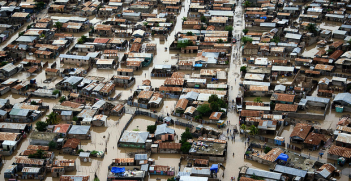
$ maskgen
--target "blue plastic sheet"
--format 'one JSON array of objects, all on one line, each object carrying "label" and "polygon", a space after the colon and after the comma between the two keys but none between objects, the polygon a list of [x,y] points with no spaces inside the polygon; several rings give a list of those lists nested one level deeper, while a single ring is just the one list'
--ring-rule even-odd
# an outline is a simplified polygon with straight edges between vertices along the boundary
[{"label": "blue plastic sheet", "polygon": [[111,172],[114,173],[124,173],[125,171],[125,167],[119,168],[121,167],[112,167]]},{"label": "blue plastic sheet", "polygon": [[211,168],[209,169],[212,171],[216,173],[217,173],[218,169],[218,164],[212,164]]},{"label": "blue plastic sheet", "polygon": [[283,153],[282,153],[276,158],[284,161],[287,161],[289,157],[289,156]]}]

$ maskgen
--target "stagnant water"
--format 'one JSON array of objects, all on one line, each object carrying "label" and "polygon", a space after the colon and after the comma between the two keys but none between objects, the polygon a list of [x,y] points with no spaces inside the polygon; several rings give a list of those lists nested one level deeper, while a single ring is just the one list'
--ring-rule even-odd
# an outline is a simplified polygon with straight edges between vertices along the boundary
[{"label": "stagnant water", "polygon": [[[113,116],[108,117],[107,127],[92,127],[91,136],[91,140],[82,140],[80,148],[84,150],[90,150],[104,151],[107,147],[107,152],[104,158],[91,158],[92,162],[83,163],[75,156],[60,154],[58,150],[55,150],[56,159],[76,159],[77,171],[73,172],[66,172],[65,175],[90,175],[93,179],[95,172],[101,180],[106,180],[108,166],[114,158],[123,158],[128,157],[127,153],[138,151],[137,149],[123,148],[117,148],[117,143],[122,129],[130,118],[131,114],[126,114],[121,118]],[[179,52],[166,50],[174,39],[174,34],[178,31],[182,29],[181,21],[182,17],[186,17],[190,1],[186,0],[182,3],[183,7],[177,19],[174,29],[167,39],[167,41],[162,41],[156,37],[150,38],[151,42],[157,44],[157,51],[154,56],[154,62],[148,67],[144,67],[142,70],[135,72],[136,83],[132,88],[134,91],[141,83],[143,79],[151,79],[153,87],[157,87],[163,84],[164,78],[157,78],[149,76],[154,64],[176,64],[177,59],[171,59]],[[222,180],[229,180],[233,176],[237,177],[239,171],[239,167],[246,165],[250,167],[268,170],[268,166],[252,161],[244,160],[244,155],[246,148],[243,137],[237,135],[234,141],[228,141],[228,152],[225,170],[220,170],[218,175],[220,176],[224,173]],[[229,92],[229,100],[235,99],[238,94],[239,72],[242,57],[240,56],[232,61],[228,73],[228,85],[235,88]],[[179,154],[152,154],[151,158],[155,159],[156,165],[166,165],[175,167],[176,175],[178,172]],[[136,116],[133,121],[128,127],[127,130],[139,129],[145,131],[147,125],[154,124],[155,120],[151,118],[143,116]],[[23,72],[15,75],[14,77],[22,80],[36,78],[39,85],[45,85],[50,88],[54,86],[60,79],[48,84],[41,83],[46,79],[45,72],[41,71],[39,74],[30,76],[27,72]],[[28,138],[22,140],[17,149],[12,156],[5,157],[4,164],[1,169],[0,178],[3,178],[3,172],[14,160],[14,156],[19,155],[21,150],[25,150],[29,144]],[[333,111],[329,110],[325,120],[318,122],[324,128],[334,128],[340,114],[337,114]],[[88,76],[95,76],[104,77],[107,81],[112,75],[116,74],[116,70],[98,70],[95,68],[88,73]],[[177,100],[171,99],[165,99],[163,107],[155,110],[165,115],[172,111]],[[244,22],[243,16],[236,14],[235,19],[234,34],[241,34],[243,27],[242,22]],[[8,93],[0,97],[10,99],[11,104],[17,103],[23,101],[26,97],[14,94]],[[229,111],[227,120],[230,120],[230,128],[238,124],[238,114]],[[122,100],[133,94],[129,89],[116,88],[115,94],[122,92]],[[313,45],[306,48],[304,55],[313,55],[319,50]],[[289,144],[289,136],[294,126],[287,126],[282,133]],[[51,109],[55,104],[58,104],[58,100],[43,98],[44,104],[49,105]],[[0,45],[1,49],[6,46],[18,37],[17,33]],[[323,23],[319,26],[333,31],[335,24],[331,23]],[[149,176],[146,180],[152,181],[158,178],[165,180],[170,176]],[[179,136],[186,129],[180,126],[172,126]],[[44,61],[48,61],[50,66],[54,61],[62,68],[59,59],[41,59]],[[93,23],[99,23],[103,20],[90,15],[89,20]],[[349,170],[346,168],[341,170],[344,175],[339,180],[347,180],[347,175]],[[181,54],[180,56],[184,58],[194,58],[195,54]],[[304,150],[303,152],[314,156],[318,156],[318,152],[311,152]],[[89,34],[87,32],[72,34],[76,37]],[[52,178],[50,172],[45,180],[58,180],[58,178]],[[44,17],[49,15],[45,12],[38,15],[38,17]],[[242,8],[238,5],[236,12],[242,13]],[[71,15],[53,14],[48,14],[54,16],[69,16]],[[237,48],[234,44],[232,52],[237,53]],[[181,170],[185,167],[186,162],[182,161]],[[45,121],[45,115],[37,121]],[[27,28],[24,25],[20,32]],[[34,57],[27,55],[27,58],[34,58]],[[154,13],[159,12],[155,8]],[[193,72],[185,72],[190,75]],[[122,56],[124,52],[118,54]],[[180,142],[176,138],[175,142]],[[231,155],[235,151],[235,156]],[[67,95],[68,91],[63,93]],[[35,121],[31,124],[35,125]],[[199,73],[195,70],[194,73]],[[251,97],[246,100],[251,100]]]}]

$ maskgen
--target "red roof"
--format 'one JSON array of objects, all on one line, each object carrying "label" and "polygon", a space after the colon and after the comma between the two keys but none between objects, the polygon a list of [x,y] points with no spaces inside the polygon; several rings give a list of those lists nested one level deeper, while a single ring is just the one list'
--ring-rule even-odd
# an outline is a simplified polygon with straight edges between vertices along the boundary
[{"label": "red roof", "polygon": [[60,125],[55,125],[53,132],[56,133],[67,133],[71,125],[69,124],[58,124]]},{"label": "red roof", "polygon": [[107,38],[95,38],[94,42],[92,43],[106,43],[110,40]]}]

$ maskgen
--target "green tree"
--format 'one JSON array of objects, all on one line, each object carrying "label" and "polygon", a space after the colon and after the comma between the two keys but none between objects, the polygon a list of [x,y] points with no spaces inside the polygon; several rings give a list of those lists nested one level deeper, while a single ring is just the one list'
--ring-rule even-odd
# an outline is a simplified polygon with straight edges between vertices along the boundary
[{"label": "green tree", "polygon": [[262,177],[256,176],[254,173],[251,177],[252,179],[257,180],[266,180]]},{"label": "green tree", "polygon": [[100,181],[100,180],[97,176],[96,178],[95,176],[94,181]]},{"label": "green tree", "polygon": [[185,34],[188,36],[193,36],[193,33],[190,31],[189,31]]},{"label": "green tree", "polygon": [[36,129],[39,131],[45,131],[48,125],[47,123],[42,121],[38,121],[36,124]]},{"label": "green tree", "polygon": [[74,116],[72,119],[74,119],[72,120],[77,122],[78,121],[78,117]]},{"label": "green tree", "polygon": [[224,42],[223,39],[219,39],[218,38],[217,43],[223,43]]},{"label": "green tree", "polygon": [[189,151],[191,148],[191,144],[189,142],[186,142],[182,143],[180,150],[183,151],[181,152],[186,154],[190,152]]},{"label": "green tree", "polygon": [[79,154],[80,152],[84,152],[84,150],[82,149],[78,149],[77,153]]},{"label": "green tree", "polygon": [[43,8],[44,10],[45,4],[44,2],[36,2],[35,5],[35,9],[38,11],[42,10]]},{"label": "green tree", "polygon": [[233,26],[225,26],[225,31],[227,31],[232,32],[233,30]]},{"label": "green tree", "polygon": [[49,148],[52,149],[56,148],[56,142],[52,141],[50,141],[49,144]]},{"label": "green tree", "polygon": [[65,96],[61,96],[63,97],[60,97],[59,102],[62,103],[62,102],[66,101],[66,97]]},{"label": "green tree", "polygon": [[317,34],[317,29],[316,24],[312,23],[309,23],[306,28],[307,28],[307,30],[311,33]]},{"label": "green tree", "polygon": [[245,1],[244,4],[245,7],[247,7],[251,6],[251,2],[247,1]]},{"label": "green tree", "polygon": [[28,157],[29,158],[44,159],[45,157],[45,152],[43,150],[39,149],[40,150],[36,150],[38,151],[33,154],[29,154]]},{"label": "green tree", "polygon": [[208,116],[212,113],[211,109],[209,105],[210,104],[205,104],[198,106],[197,109],[198,112],[203,115]]},{"label": "green tree", "polygon": [[191,133],[190,134],[190,129],[187,127],[185,131],[185,133],[184,131],[181,135],[181,139],[180,142],[183,142],[181,143],[186,142],[187,142],[188,139],[192,139],[193,137]]},{"label": "green tree", "polygon": [[53,91],[52,94],[55,95],[60,93],[60,90],[57,90],[57,89]]},{"label": "green tree", "polygon": [[256,126],[252,125],[250,127],[250,134],[253,135],[257,135],[258,133],[258,128]]},{"label": "green tree", "polygon": [[31,101],[31,105],[36,105],[38,104],[34,101]]},{"label": "green tree", "polygon": [[246,66],[242,66],[241,68],[240,66],[240,71],[245,72],[246,72],[247,67]]},{"label": "green tree", "polygon": [[248,29],[244,29],[242,30],[245,35],[250,31]]},{"label": "green tree", "polygon": [[264,148],[264,153],[267,154],[270,150],[271,152],[272,148],[267,146]]},{"label": "green tree", "polygon": [[211,110],[213,112],[218,112],[220,109],[220,107],[217,102],[214,102],[210,104]]},{"label": "green tree", "polygon": [[143,22],[143,25],[146,26],[148,25],[148,22]]},{"label": "green tree", "polygon": [[269,41],[273,42],[277,43],[280,42],[280,38],[276,36],[274,38]]},{"label": "green tree", "polygon": [[183,21],[187,21],[187,17],[183,17],[182,19]]},{"label": "green tree", "polygon": [[209,103],[216,102],[219,100],[218,96],[216,94],[212,94],[209,98],[208,101]]},{"label": "green tree", "polygon": [[62,23],[57,21],[56,23],[55,21],[54,27],[58,29],[59,30],[62,28],[63,24]]},{"label": "green tree", "polygon": [[256,97],[254,100],[254,102],[258,103],[262,103],[261,97]]},{"label": "green tree", "polygon": [[48,115],[46,115],[47,118],[46,123],[50,125],[55,125],[59,123],[60,122],[59,115],[57,113],[53,112],[52,112]]},{"label": "green tree", "polygon": [[248,42],[252,43],[253,39],[251,37],[247,37],[245,36],[243,37],[242,37],[241,41],[245,44]]},{"label": "green tree", "polygon": [[82,35],[81,38],[79,38],[77,43],[80,44],[82,44],[86,42],[87,36]]},{"label": "green tree", "polygon": [[6,61],[4,61],[0,63],[0,65],[1,67],[7,65],[9,63]]},{"label": "green tree", "polygon": [[147,127],[147,131],[152,134],[154,134],[156,130],[157,126],[155,125],[148,125]]},{"label": "green tree", "polygon": [[200,18],[201,22],[206,22],[207,20],[208,19],[204,16],[201,16]]},{"label": "green tree", "polygon": [[202,119],[202,115],[198,115],[193,118],[196,120]]}]

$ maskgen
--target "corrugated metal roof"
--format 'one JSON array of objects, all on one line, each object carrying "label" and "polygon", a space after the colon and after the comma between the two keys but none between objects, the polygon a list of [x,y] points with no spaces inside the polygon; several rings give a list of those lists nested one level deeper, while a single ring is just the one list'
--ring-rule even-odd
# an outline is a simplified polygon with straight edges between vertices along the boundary
[{"label": "corrugated metal roof", "polygon": [[247,175],[252,175],[256,174],[255,175],[260,177],[273,179],[276,180],[280,180],[282,176],[282,174],[280,173],[271,172],[257,169],[249,168],[248,168],[246,172]]},{"label": "corrugated metal roof", "polygon": [[147,138],[149,134],[148,132],[136,131],[124,131],[124,132],[120,139],[120,142],[135,143],[145,143]]},{"label": "corrugated metal roof", "polygon": [[284,166],[277,164],[275,167],[274,171],[277,172],[278,172],[290,175],[298,176],[304,178],[306,177],[307,171],[298,169],[285,166]]}]

